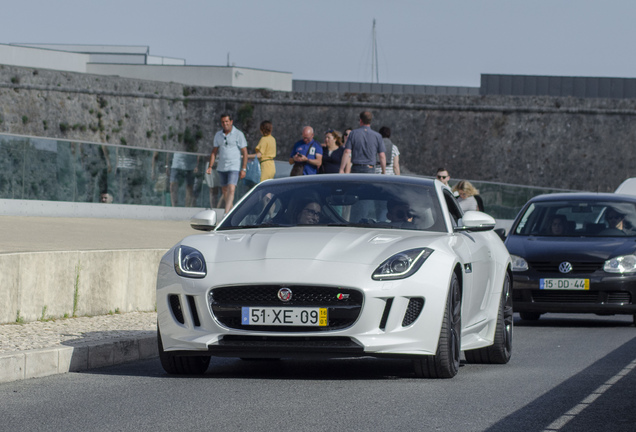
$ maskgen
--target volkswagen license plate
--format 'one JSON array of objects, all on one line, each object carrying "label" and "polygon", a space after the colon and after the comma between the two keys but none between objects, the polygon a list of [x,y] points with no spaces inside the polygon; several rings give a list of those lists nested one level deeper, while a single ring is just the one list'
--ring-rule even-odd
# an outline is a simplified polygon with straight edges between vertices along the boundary
[{"label": "volkswagen license plate", "polygon": [[556,278],[546,278],[544,279],[540,279],[540,289],[557,290],[589,290],[589,279]]},{"label": "volkswagen license plate", "polygon": [[242,325],[249,325],[280,326],[327,326],[328,320],[327,308],[314,308],[292,307],[287,308],[273,307],[242,307]]}]

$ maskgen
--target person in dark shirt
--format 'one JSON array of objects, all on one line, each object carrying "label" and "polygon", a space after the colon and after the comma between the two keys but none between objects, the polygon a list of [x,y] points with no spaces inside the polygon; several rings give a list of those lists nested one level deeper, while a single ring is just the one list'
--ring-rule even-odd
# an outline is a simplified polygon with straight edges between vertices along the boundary
[{"label": "person in dark shirt", "polygon": [[328,130],[325,135],[325,146],[323,150],[322,164],[319,173],[326,174],[339,173],[341,163],[344,152],[344,149],[341,137],[338,131]]},{"label": "person in dark shirt", "polygon": [[378,157],[380,161],[381,174],[386,174],[386,150],[381,135],[371,129],[372,113],[368,111],[365,111],[360,114],[360,127],[351,132],[347,141],[339,172],[344,173],[348,172],[355,173],[375,173],[375,168]]}]

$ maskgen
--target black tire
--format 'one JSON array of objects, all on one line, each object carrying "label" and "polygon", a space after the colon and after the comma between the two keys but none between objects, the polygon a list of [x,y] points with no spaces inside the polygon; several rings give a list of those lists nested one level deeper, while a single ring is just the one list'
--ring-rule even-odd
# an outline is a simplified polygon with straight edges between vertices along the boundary
[{"label": "black tire", "polygon": [[493,345],[478,349],[465,351],[465,356],[467,363],[494,364],[506,364],[510,359],[512,350],[513,330],[513,316],[512,297],[510,291],[510,275],[506,274],[502,290],[501,298],[499,304],[496,326]]},{"label": "black tire", "polygon": [[519,312],[520,316],[522,320],[531,321],[536,321],[540,319],[541,313],[537,312]]},{"label": "black tire", "polygon": [[461,346],[461,289],[457,275],[453,274],[449,289],[437,350],[435,356],[422,356],[412,361],[416,377],[421,378],[453,378],[458,372],[460,364]]},{"label": "black tire", "polygon": [[200,375],[205,373],[209,366],[211,358],[210,356],[172,356],[165,352],[164,352],[160,333],[158,329],[157,334],[159,356],[162,367],[168,374],[181,375]]}]

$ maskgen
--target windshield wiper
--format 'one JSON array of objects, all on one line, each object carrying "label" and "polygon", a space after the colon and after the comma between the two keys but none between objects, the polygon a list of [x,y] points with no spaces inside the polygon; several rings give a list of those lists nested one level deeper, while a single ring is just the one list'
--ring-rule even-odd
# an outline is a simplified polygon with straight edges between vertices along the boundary
[{"label": "windshield wiper", "polygon": [[258,228],[267,228],[286,227],[291,226],[293,225],[283,224],[276,224],[266,223],[264,224],[252,225],[230,226],[224,226],[219,228],[219,231],[224,230],[249,229]]},{"label": "windshield wiper", "polygon": [[344,227],[351,227],[372,228],[383,228],[394,229],[398,227],[393,226],[388,223],[380,222],[374,223],[330,223],[325,226]]}]

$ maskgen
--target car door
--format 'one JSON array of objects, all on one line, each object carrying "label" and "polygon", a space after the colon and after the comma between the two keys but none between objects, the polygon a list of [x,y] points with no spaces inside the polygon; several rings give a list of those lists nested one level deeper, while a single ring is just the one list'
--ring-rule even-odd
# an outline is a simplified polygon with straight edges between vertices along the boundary
[{"label": "car door", "polygon": [[[492,251],[485,236],[490,233],[463,231],[454,231],[451,238],[451,246],[462,264],[463,284],[462,318],[464,328],[486,319],[485,310],[492,283],[493,266],[492,261]],[[450,214],[454,229],[460,225],[463,212],[450,192],[445,191],[445,199]]]}]

